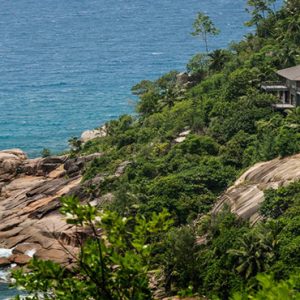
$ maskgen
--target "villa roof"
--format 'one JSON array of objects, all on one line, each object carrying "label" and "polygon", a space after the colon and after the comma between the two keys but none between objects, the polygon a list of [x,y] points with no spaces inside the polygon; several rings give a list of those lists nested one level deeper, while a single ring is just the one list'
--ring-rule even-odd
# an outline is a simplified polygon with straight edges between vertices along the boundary
[{"label": "villa roof", "polygon": [[292,67],[277,71],[277,74],[281,76],[290,80],[296,81],[300,81],[300,65],[298,65],[293,67]]}]

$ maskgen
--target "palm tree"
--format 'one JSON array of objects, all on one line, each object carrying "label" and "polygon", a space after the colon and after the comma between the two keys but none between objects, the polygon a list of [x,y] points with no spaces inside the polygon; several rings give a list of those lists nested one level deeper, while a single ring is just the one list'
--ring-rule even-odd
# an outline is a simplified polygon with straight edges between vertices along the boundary
[{"label": "palm tree", "polygon": [[166,88],[163,92],[160,100],[159,101],[160,109],[164,108],[166,105],[169,109],[170,108],[174,105],[176,101],[184,99],[181,96],[181,91],[180,91],[175,87],[168,87],[170,88]]},{"label": "palm tree", "polygon": [[[289,67],[294,66],[296,63],[296,58],[298,54],[299,56],[299,51],[297,47],[288,44],[284,44],[281,48],[278,54],[279,54],[280,63],[282,66]],[[286,41],[286,37],[281,37],[284,38]]]},{"label": "palm tree", "polygon": [[236,258],[237,258],[235,265],[235,270],[242,276],[246,279],[255,276],[257,273],[265,271],[268,267],[270,261],[274,258],[273,246],[274,244],[271,237],[266,235],[258,230],[254,230],[249,233],[244,235],[239,241],[239,249],[231,249],[226,252]]},{"label": "palm tree", "polygon": [[217,49],[212,52],[208,54],[209,58],[210,58],[209,69],[213,71],[221,71],[225,64],[228,59],[228,52],[223,49]]},{"label": "palm tree", "polygon": [[[299,43],[300,41],[300,19],[299,15],[300,11],[300,6],[298,9],[292,10],[287,9],[288,13],[286,17],[278,22],[278,24],[275,29],[276,29],[277,35],[277,40],[282,41],[284,41],[284,44],[288,44],[290,42]],[[300,3],[298,0],[298,3]]]}]

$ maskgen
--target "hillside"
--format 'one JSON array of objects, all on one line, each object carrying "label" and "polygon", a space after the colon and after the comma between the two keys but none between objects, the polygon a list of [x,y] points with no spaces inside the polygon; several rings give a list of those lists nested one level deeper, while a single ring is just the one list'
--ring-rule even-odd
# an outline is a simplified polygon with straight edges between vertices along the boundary
[{"label": "hillside", "polygon": [[262,217],[259,213],[260,205],[264,200],[264,191],[270,189],[277,189],[281,187],[285,187],[292,183],[300,180],[300,153],[291,157],[281,158],[277,158],[271,161],[263,162],[256,164],[244,173],[237,180],[221,197],[212,210],[212,214],[218,214],[227,204],[233,213],[245,219],[249,219],[252,224],[258,222]]},{"label": "hillside", "polygon": [[[278,295],[270,299],[298,299],[299,293],[295,287],[299,284],[300,255],[299,210],[300,188],[297,180],[299,175],[300,129],[300,108],[285,111],[274,109],[274,104],[280,101],[277,96],[263,91],[260,86],[266,81],[278,80],[275,71],[300,64],[300,1],[288,0],[280,10],[275,11],[271,1],[262,1],[266,6],[259,6],[256,1],[250,1],[250,23],[256,27],[256,32],[245,37],[243,41],[231,44],[229,48],[196,54],[187,65],[187,71],[182,73],[173,71],[154,81],[145,80],[134,86],[131,92],[138,96],[137,115],[126,115],[105,124],[105,135],[85,142],[76,138],[70,139],[71,149],[68,157],[75,160],[97,153],[102,153],[80,170],[84,195],[80,193],[75,197],[62,197],[61,208],[69,223],[89,233],[93,238],[84,235],[79,242],[81,254],[72,271],[51,263],[33,261],[31,268],[35,271],[27,275],[16,273],[17,283],[31,291],[41,291],[47,295],[55,294],[56,299],[90,299],[152,299],[169,295],[217,297],[221,299],[246,299],[255,294],[252,299],[267,299],[268,292]],[[258,211],[263,218],[253,226],[249,221],[257,221]],[[230,204],[234,215],[224,204]],[[285,289],[275,290],[283,285]]]}]

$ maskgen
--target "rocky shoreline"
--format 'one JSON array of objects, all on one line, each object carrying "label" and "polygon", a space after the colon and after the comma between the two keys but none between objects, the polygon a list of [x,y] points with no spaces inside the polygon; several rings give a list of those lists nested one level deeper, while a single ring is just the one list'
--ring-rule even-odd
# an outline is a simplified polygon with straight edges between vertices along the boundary
[{"label": "rocky shoreline", "polygon": [[[111,201],[113,196],[109,194],[103,196],[86,194],[86,188],[100,182],[103,178],[97,177],[82,184],[82,172],[85,166],[94,159],[101,156],[101,152],[76,158],[70,158],[66,156],[57,156],[44,158],[28,159],[25,153],[18,149],[0,151],[0,250],[10,251],[10,255],[0,255],[0,268],[11,266],[24,266],[34,256],[40,259],[51,260],[61,264],[68,265],[73,263],[73,254],[78,253],[78,237],[85,233],[75,231],[71,225],[67,224],[59,211],[61,197],[67,195],[77,195],[84,201],[88,201],[92,205],[98,205],[105,201]],[[264,190],[268,188],[277,188],[288,184],[300,178],[300,154],[282,159],[277,158],[271,161],[256,164],[243,174],[220,198],[213,209],[212,214],[218,213],[225,205],[229,205],[234,213],[243,218],[249,219],[253,224],[261,218],[258,212],[260,204],[264,199]],[[115,172],[115,176],[121,176],[129,162],[124,160]]]},{"label": "rocky shoreline", "polygon": [[0,151],[0,248],[10,249],[11,255],[0,258],[0,267],[15,266],[21,266],[26,265],[33,255],[40,259],[51,260],[65,265],[72,264],[73,256],[69,254],[78,252],[77,238],[78,234],[70,224],[69,226],[59,212],[60,204],[60,197],[66,195],[79,195],[84,198],[85,189],[82,183],[82,172],[86,164],[96,158],[101,156],[101,152],[87,156],[76,158],[70,158],[66,156],[60,156],[32,159],[28,159],[25,153],[18,149]]}]

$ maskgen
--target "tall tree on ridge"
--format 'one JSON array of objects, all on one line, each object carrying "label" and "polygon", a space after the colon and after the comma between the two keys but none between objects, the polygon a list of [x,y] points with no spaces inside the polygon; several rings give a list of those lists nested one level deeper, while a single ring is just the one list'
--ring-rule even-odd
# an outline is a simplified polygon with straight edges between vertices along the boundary
[{"label": "tall tree on ridge", "polygon": [[[251,27],[251,26],[255,25],[258,30],[259,28],[260,23],[265,20],[268,14],[273,13],[274,15],[275,11],[275,7],[274,7],[276,0],[248,0],[247,2],[248,8],[247,6],[246,11],[253,17],[249,21],[245,23],[246,25]],[[273,9],[271,8],[273,5]]]},{"label": "tall tree on ridge", "polygon": [[208,15],[207,15],[202,12],[198,12],[197,16],[193,24],[194,31],[191,34],[194,36],[199,37],[204,41],[207,53],[209,52],[208,47],[208,37],[209,35],[213,36],[218,35],[220,31],[215,26],[211,19],[210,19]]}]

